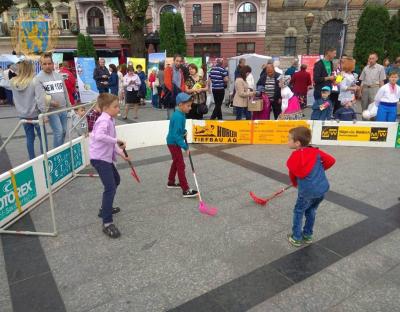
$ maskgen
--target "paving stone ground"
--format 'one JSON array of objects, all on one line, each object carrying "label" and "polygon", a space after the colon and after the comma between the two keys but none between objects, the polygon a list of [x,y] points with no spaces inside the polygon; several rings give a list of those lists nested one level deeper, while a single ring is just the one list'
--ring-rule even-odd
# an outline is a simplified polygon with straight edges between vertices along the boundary
[{"label": "paving stone ground", "polygon": [[[256,206],[247,195],[250,190],[265,197],[288,182],[285,162],[291,152],[286,146],[270,145],[192,145],[195,165],[204,200],[219,209],[218,215],[213,218],[199,214],[196,199],[183,199],[179,190],[166,190],[165,183],[170,163],[167,147],[159,146],[130,151],[142,180],[140,185],[133,180],[125,163],[117,163],[122,180],[115,202],[123,211],[114,218],[123,235],[117,240],[111,240],[101,233],[101,223],[97,215],[102,190],[100,181],[95,178],[77,178],[55,194],[56,218],[59,235],[53,238],[2,235],[0,247],[0,311],[66,311],[70,312],[147,311],[288,311],[400,311],[400,223],[398,150],[388,148],[322,147],[337,158],[337,164],[328,172],[332,190],[318,210],[314,244],[297,249],[287,244],[286,235],[290,232],[293,205],[296,199],[296,190],[291,190],[265,207]],[[48,230],[50,223],[49,205],[46,201],[13,227],[22,229]],[[12,167],[26,161],[25,139],[21,130],[6,149]],[[2,142],[16,122],[13,108],[0,107],[0,133]],[[144,107],[138,121],[163,119],[166,112]],[[188,166],[187,176],[193,187],[194,183]],[[228,120],[234,117],[225,109]],[[3,160],[0,167],[3,171],[6,165]]]}]

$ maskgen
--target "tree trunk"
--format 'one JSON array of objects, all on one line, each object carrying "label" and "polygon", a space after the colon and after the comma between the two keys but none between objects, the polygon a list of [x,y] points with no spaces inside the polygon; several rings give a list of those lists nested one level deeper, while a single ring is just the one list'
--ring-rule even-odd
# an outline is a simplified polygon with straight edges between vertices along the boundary
[{"label": "tree trunk", "polygon": [[132,34],[132,36],[130,42],[131,46],[131,50],[133,57],[141,57],[141,58],[145,57],[146,53],[145,40],[144,35],[142,30],[135,30]]}]

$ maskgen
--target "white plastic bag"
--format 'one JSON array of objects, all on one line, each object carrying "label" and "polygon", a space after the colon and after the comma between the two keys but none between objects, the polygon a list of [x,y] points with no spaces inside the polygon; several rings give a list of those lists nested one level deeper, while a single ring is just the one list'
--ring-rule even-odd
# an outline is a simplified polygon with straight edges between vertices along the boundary
[{"label": "white plastic bag", "polygon": [[362,117],[367,120],[372,119],[370,118],[376,117],[377,113],[378,107],[375,103],[374,101],[373,103],[369,104],[367,109],[362,112]]}]

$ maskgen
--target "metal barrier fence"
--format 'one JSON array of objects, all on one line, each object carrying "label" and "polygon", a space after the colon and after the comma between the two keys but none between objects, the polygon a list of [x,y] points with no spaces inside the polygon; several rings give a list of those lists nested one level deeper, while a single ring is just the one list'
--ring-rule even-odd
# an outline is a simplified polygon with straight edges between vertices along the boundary
[{"label": "metal barrier fence", "polygon": [[[57,236],[57,231],[54,208],[54,203],[53,194],[60,189],[72,181],[77,177],[82,176],[88,176],[75,173],[75,167],[73,153],[73,147],[71,135],[72,131],[78,126],[80,121],[84,119],[88,113],[96,104],[96,102],[91,102],[79,105],[58,110],[41,114],[38,116],[38,120],[29,120],[23,119],[19,121],[17,125],[12,131],[0,148],[0,152],[4,149],[20,128],[24,124],[28,123],[33,124],[37,124],[40,126],[41,134],[41,145],[43,152],[43,158],[46,182],[48,190],[48,194],[26,210],[22,211],[21,207],[21,203],[19,199],[19,190],[16,183],[15,176],[12,170],[9,170],[12,182],[15,201],[19,212],[15,217],[0,228],[0,233],[11,234],[30,235],[53,236]],[[72,164],[71,176],[59,186],[53,189],[49,166],[49,161],[46,141],[45,122],[46,117],[63,112],[68,112],[81,107],[90,107],[84,115],[80,118],[78,123],[69,129],[68,134],[69,147]],[[9,227],[35,208],[46,200],[47,198],[49,199],[51,218],[53,228],[53,232],[37,232],[27,231],[7,230]]]}]

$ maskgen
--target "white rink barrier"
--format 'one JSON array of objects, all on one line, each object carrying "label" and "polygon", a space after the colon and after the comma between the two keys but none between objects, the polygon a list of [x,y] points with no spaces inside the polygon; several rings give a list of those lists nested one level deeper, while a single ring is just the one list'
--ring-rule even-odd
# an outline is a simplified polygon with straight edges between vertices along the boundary
[{"label": "white rink barrier", "polygon": [[[161,121],[156,121],[136,123],[121,125],[116,127],[118,139],[126,141],[127,146],[127,150],[146,147],[162,145],[166,145],[166,139],[168,131],[169,125],[169,120],[163,120]],[[192,143],[192,120],[187,120],[186,124],[186,128],[188,132],[187,138],[189,143]]]},{"label": "white rink barrier", "polygon": [[371,122],[361,121],[354,123],[350,121],[340,121],[339,123],[335,121],[314,121],[312,127],[312,144],[319,145],[329,145],[352,146],[379,147],[395,147],[398,131],[398,122]]},{"label": "white rink barrier", "polygon": [[[49,193],[46,181],[44,159],[42,155],[0,175],[0,233],[5,233],[5,229],[42,201],[46,199]],[[312,144],[319,145],[334,145],[380,147],[395,147],[398,136],[398,123],[368,122],[358,122],[354,124],[350,122],[323,121],[306,121],[313,133]],[[48,152],[49,168],[52,184],[52,189],[60,188],[73,179],[75,175],[90,163],[88,152],[88,138],[80,137],[72,141],[73,147],[73,155],[74,171],[72,171],[71,154],[69,142]],[[165,145],[169,124],[168,120],[121,125],[116,127],[118,138],[126,141],[128,150],[145,147]],[[273,125],[274,131],[267,132],[268,135],[277,136],[276,143],[285,144],[288,128],[280,127],[285,125],[285,121]],[[197,127],[206,125],[204,121],[197,121],[187,120],[186,128],[188,132],[188,142],[193,143],[193,126]],[[269,126],[271,122],[255,121],[252,126],[257,134],[257,125]],[[219,122],[225,128],[235,127],[234,121]],[[254,138],[253,144],[261,144]],[[260,132],[260,141],[265,135]],[[245,125],[244,121],[240,124]]]}]

